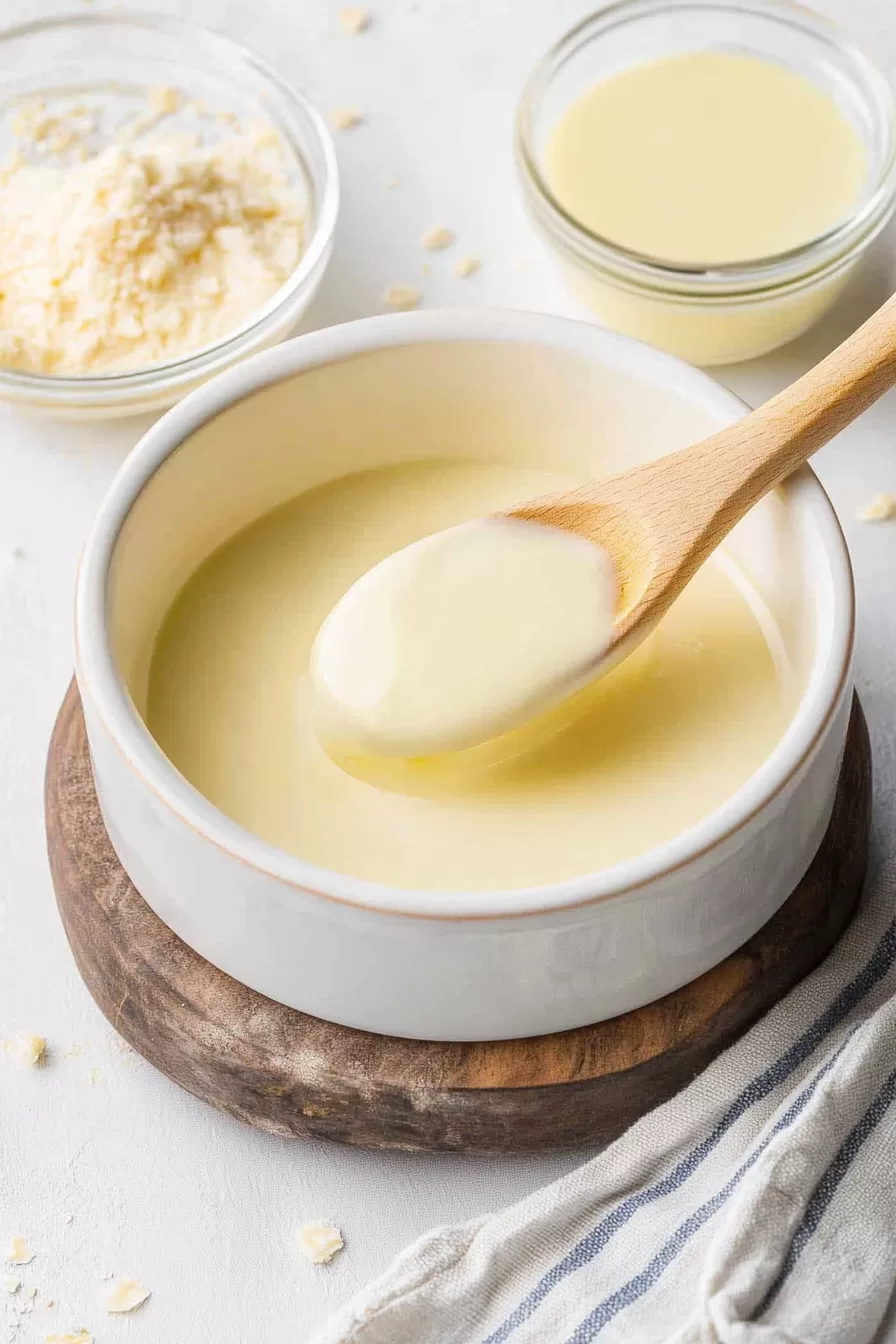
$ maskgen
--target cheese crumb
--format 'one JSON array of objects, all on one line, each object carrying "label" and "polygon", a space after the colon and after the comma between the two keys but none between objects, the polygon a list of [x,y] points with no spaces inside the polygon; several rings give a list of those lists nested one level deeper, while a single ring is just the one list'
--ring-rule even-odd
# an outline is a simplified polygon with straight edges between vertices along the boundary
[{"label": "cheese crumb", "polygon": [[458,278],[468,278],[479,270],[480,266],[479,260],[474,257],[466,257],[461,259],[455,264],[454,273]]},{"label": "cheese crumb", "polygon": [[455,239],[454,232],[442,226],[434,226],[425,232],[420,239],[421,246],[428,251],[442,250],[452,245]]},{"label": "cheese crumb", "polygon": [[23,1266],[31,1263],[35,1257],[34,1253],[30,1250],[27,1240],[23,1235],[16,1234],[11,1237],[9,1245],[4,1253],[4,1259],[9,1263]]},{"label": "cheese crumb", "polygon": [[146,1289],[140,1281],[135,1279],[120,1279],[111,1284],[104,1297],[107,1313],[127,1313],[135,1310],[148,1300],[150,1296],[150,1290]]},{"label": "cheese crumb", "polygon": [[74,1332],[62,1334],[53,1333],[45,1335],[44,1340],[44,1344],[92,1344],[92,1337],[86,1329],[81,1329]]},{"label": "cheese crumb", "polygon": [[396,311],[408,311],[417,307],[422,297],[421,289],[408,285],[393,285],[384,290],[383,301],[386,306]]},{"label": "cheese crumb", "polygon": [[159,117],[172,114],[177,111],[180,104],[180,97],[176,88],[169,86],[152,86],[147,93],[147,101],[150,112]]},{"label": "cheese crumb", "polygon": [[[287,172],[284,148],[279,142],[262,145],[250,134],[237,131],[206,146],[177,134],[151,136],[111,145],[80,162],[34,163],[15,159],[0,170],[0,366],[41,374],[101,374],[131,370],[179,358],[226,336],[267,303],[297,266],[303,247],[303,200]],[[177,90],[151,91],[151,107],[169,108]]]},{"label": "cheese crumb", "polygon": [[46,1049],[46,1041],[44,1037],[34,1033],[21,1033],[14,1040],[15,1053],[20,1063],[26,1067],[37,1067],[45,1057]]},{"label": "cheese crumb", "polygon": [[315,1265],[327,1263],[343,1248],[344,1243],[340,1230],[332,1225],[319,1222],[304,1225],[299,1228],[296,1237],[297,1247],[301,1254]]},{"label": "cheese crumb", "polygon": [[872,499],[870,503],[859,509],[857,515],[862,521],[873,522],[886,521],[896,516],[896,497],[890,494],[878,493]]},{"label": "cheese crumb", "polygon": [[3,1275],[2,1284],[3,1288],[6,1293],[12,1295],[18,1292],[22,1281],[18,1276],[10,1274]]},{"label": "cheese crumb", "polygon": [[340,131],[346,131],[354,128],[363,123],[364,119],[363,113],[356,109],[346,108],[334,109],[330,116],[334,128]]},{"label": "cheese crumb", "polygon": [[49,112],[45,99],[23,99],[18,105],[10,127],[14,136],[39,154],[60,154],[71,148],[96,129],[96,114],[83,105],[75,105],[66,113]]},{"label": "cheese crumb", "polygon": [[357,35],[365,31],[370,27],[372,20],[370,12],[362,7],[358,6],[343,7],[339,12],[339,22],[343,31],[349,35]]}]

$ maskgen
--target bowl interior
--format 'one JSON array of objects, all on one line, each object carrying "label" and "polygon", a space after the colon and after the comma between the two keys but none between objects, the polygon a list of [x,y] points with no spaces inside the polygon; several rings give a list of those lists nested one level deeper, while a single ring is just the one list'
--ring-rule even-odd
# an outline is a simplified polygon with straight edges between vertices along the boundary
[{"label": "bowl interior", "polygon": [[[304,491],[356,470],[416,459],[470,458],[535,466],[583,477],[608,473],[685,445],[736,416],[739,405],[701,376],[650,352],[644,354],[666,373],[681,368],[686,377],[660,379],[619,369],[618,364],[538,342],[458,340],[393,345],[314,364],[238,399],[189,434],[151,474],[127,514],[112,553],[108,589],[108,627],[114,657],[138,713],[145,713],[150,663],[157,633],[171,602],[188,577],[216,547],[271,508]],[[811,680],[830,660],[834,597],[831,564],[812,504],[827,504],[810,475],[767,498],[731,535],[725,551],[755,590],[758,619],[766,621],[792,705],[804,699]],[[618,339],[599,332],[589,339],[598,346]],[[289,347],[274,353],[289,360]]]}]

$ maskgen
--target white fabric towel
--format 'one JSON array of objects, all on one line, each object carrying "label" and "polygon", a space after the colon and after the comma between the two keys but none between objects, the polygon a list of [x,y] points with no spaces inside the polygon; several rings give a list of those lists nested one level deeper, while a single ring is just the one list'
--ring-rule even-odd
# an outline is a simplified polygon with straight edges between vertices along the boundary
[{"label": "white fabric towel", "polygon": [[697,1344],[867,1344],[883,1318],[896,1275],[896,871],[887,870],[870,886],[856,919],[826,962],[679,1095],[641,1120],[604,1152],[573,1173],[498,1214],[429,1233],[401,1254],[383,1276],[361,1292],[315,1339],[319,1344]]}]

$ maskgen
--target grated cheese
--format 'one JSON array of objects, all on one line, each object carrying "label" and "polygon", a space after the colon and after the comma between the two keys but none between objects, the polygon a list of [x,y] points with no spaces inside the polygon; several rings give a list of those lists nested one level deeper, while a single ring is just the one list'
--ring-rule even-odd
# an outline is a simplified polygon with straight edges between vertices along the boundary
[{"label": "grated cheese", "polygon": [[296,1235],[296,1245],[302,1255],[315,1264],[326,1264],[344,1247],[344,1242],[339,1228],[331,1224],[318,1222],[306,1224],[300,1227]]},{"label": "grated cheese", "polygon": [[10,1238],[10,1242],[4,1253],[4,1258],[7,1262],[17,1266],[24,1266],[30,1264],[36,1257],[31,1250],[25,1237],[20,1234],[15,1234]]},{"label": "grated cheese", "polygon": [[[0,364],[18,371],[57,375],[100,374],[131,370],[185,356],[237,329],[272,297],[299,263],[303,243],[303,206],[299,189],[289,180],[283,148],[272,127],[224,133],[215,143],[201,144],[195,136],[159,132],[109,145],[92,156],[35,162],[16,152],[0,173]],[[150,92],[149,117],[167,116],[178,107],[176,91],[161,87]],[[25,128],[42,143],[59,135],[40,107]],[[84,129],[94,123],[85,113]]]},{"label": "grated cheese", "polygon": [[13,1043],[17,1057],[21,1065],[28,1067],[36,1067],[44,1060],[46,1052],[46,1041],[44,1037],[35,1033],[22,1033],[16,1037]]},{"label": "grated cheese", "polygon": [[887,521],[896,515],[896,496],[884,493],[877,493],[868,504],[859,509],[857,515],[860,520],[870,522],[876,522]]},{"label": "grated cheese", "polygon": [[359,35],[370,27],[372,19],[369,11],[359,6],[346,6],[339,11],[339,20],[342,30],[349,35]]},{"label": "grated cheese", "polygon": [[435,226],[425,231],[420,240],[421,246],[428,251],[442,250],[452,245],[455,239],[453,232],[449,229],[442,226]]},{"label": "grated cheese", "polygon": [[387,287],[383,294],[383,301],[384,305],[396,311],[409,311],[418,306],[422,296],[420,289],[414,286],[402,284],[395,284]]},{"label": "grated cheese", "polygon": [[150,1292],[138,1279],[122,1279],[111,1284],[105,1295],[105,1302],[107,1313],[129,1313],[135,1310],[147,1301],[150,1296]]},{"label": "grated cheese", "polygon": [[337,108],[331,114],[331,120],[334,128],[340,131],[346,131],[356,128],[364,122],[364,115],[360,110],[353,108]]}]

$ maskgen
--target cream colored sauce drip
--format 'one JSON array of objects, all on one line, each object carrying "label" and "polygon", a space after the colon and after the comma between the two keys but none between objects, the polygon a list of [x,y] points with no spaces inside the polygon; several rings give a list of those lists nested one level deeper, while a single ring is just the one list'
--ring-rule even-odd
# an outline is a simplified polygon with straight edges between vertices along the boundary
[{"label": "cream colored sauce drip", "polygon": [[662,59],[631,68],[598,84],[572,104],[553,130],[546,152],[545,167],[548,184],[563,208],[591,231],[630,250],[679,264],[727,264],[763,258],[800,246],[835,226],[859,199],[867,171],[867,154],[859,135],[831,98],[808,78],[782,65],[722,51],[702,51]]},{"label": "cream colored sauce drip", "polygon": [[504,733],[562,699],[600,659],[612,637],[616,592],[612,563],[600,546],[556,528],[514,518],[481,518],[431,535],[387,557],[358,580],[329,613],[313,646],[310,666],[318,734],[331,754],[419,757],[465,749]]},{"label": "cream colored sauce drip", "polygon": [[261,519],[222,547],[188,581],[162,626],[151,671],[147,721],[159,744],[182,773],[223,812],[274,845],[324,867],[393,885],[434,889],[498,889],[552,882],[628,859],[681,832],[723,803],[768,756],[788,722],[790,706],[777,681],[771,654],[746,599],[716,565],[705,566],[649,641],[573,706],[480,749],[420,762],[380,761],[361,779],[336,766],[316,737],[307,667],[312,644],[323,619],[348,587],[382,558],[423,536],[578,481],[533,469],[462,462],[417,462],[348,476],[309,492]]}]

